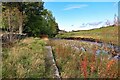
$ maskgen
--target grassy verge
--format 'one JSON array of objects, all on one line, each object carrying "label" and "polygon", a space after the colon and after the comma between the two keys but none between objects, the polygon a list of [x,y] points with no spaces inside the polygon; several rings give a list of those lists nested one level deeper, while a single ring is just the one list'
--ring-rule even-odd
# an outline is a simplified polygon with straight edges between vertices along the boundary
[{"label": "grassy verge", "polygon": [[104,46],[105,47],[99,47],[95,45],[89,43],[76,41],[58,40],[54,40],[49,43],[53,48],[54,54],[56,61],[58,67],[61,74],[61,77],[64,78],[114,78],[118,77],[118,61],[115,59],[108,60],[110,55],[106,54],[107,53],[102,52],[96,56],[96,51],[99,49],[109,50],[108,48]]},{"label": "grassy verge", "polygon": [[71,32],[59,34],[55,37],[62,38],[67,38],[71,37],[74,38],[78,37],[83,38],[91,38],[105,42],[110,43],[117,44],[118,46],[118,30],[119,30],[117,26],[113,27],[114,26],[108,26],[110,27],[105,27],[91,30],[83,30],[75,32]]},{"label": "grassy verge", "polygon": [[44,54],[44,50],[45,42],[41,40],[36,38],[37,39],[33,38],[29,38],[22,40],[19,42],[14,44],[14,46],[10,48],[3,48],[2,59],[3,64],[2,69],[2,77],[5,78],[43,78],[45,74],[45,67]]}]

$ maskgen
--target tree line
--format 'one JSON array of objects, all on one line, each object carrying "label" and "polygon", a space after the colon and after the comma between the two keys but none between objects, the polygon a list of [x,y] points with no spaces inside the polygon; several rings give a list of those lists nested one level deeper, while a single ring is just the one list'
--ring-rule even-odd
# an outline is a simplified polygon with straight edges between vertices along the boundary
[{"label": "tree line", "polygon": [[44,2],[3,2],[2,5],[2,29],[5,31],[7,31],[11,33],[20,33],[18,34],[26,33],[30,36],[34,36],[37,37],[41,35],[48,35],[49,37],[53,37],[57,34],[59,30],[58,25],[56,21],[54,15],[53,17],[52,12],[47,9],[44,8]]}]

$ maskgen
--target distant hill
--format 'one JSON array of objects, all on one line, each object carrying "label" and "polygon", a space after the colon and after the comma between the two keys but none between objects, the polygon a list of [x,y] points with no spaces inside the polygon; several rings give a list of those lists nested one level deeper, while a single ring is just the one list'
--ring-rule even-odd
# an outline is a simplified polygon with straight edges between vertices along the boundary
[{"label": "distant hill", "polygon": [[114,44],[118,44],[118,31],[119,29],[120,31],[120,29],[117,28],[119,27],[117,26],[106,26],[108,27],[103,27],[89,30],[82,30],[70,32],[58,34],[56,37],[59,38],[67,38],[71,37],[74,38],[78,37],[83,38],[91,38],[102,41],[102,42],[106,42],[109,43],[109,42]]}]

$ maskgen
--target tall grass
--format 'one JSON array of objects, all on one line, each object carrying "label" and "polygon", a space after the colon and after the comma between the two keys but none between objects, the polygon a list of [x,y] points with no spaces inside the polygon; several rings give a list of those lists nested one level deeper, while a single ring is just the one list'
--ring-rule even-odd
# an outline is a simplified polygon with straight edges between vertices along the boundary
[{"label": "tall grass", "polygon": [[67,40],[54,40],[50,42],[50,44],[53,48],[54,53],[56,61],[57,64],[62,78],[114,78],[118,77],[118,61],[115,59],[108,60],[110,55],[106,54],[101,52],[100,54],[96,55],[96,53],[97,49],[101,49],[105,50],[105,48],[101,47],[98,46],[90,43],[83,42],[70,40],[69,41]]},{"label": "tall grass", "polygon": [[37,39],[33,38],[28,38],[23,40],[22,40],[19,42],[14,44],[14,46],[8,49],[7,47],[7,49],[3,48],[2,61],[3,61],[2,72],[2,77],[5,78],[39,78],[44,77],[45,71],[44,53],[44,45],[45,45],[44,41],[41,40],[36,38]]}]

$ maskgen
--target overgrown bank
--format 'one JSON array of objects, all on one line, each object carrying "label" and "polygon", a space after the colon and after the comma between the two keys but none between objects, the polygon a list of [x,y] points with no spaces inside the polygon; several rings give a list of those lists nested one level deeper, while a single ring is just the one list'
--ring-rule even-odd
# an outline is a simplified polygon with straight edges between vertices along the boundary
[{"label": "overgrown bank", "polygon": [[109,58],[113,55],[108,52],[112,50],[106,46],[100,46],[85,42],[76,41],[72,40],[53,40],[52,42],[51,40],[49,44],[52,46],[54,53],[55,59],[59,70],[62,78],[64,79],[65,78],[117,78],[119,77],[118,70],[118,60],[115,58]]},{"label": "overgrown bank", "polygon": [[26,38],[28,39],[24,39],[14,44],[12,48],[10,45],[10,48],[3,48],[2,55],[2,63],[3,61],[2,70],[2,77],[5,78],[44,78],[45,76],[45,67],[44,54],[44,50],[45,42],[41,40],[38,38]]}]

